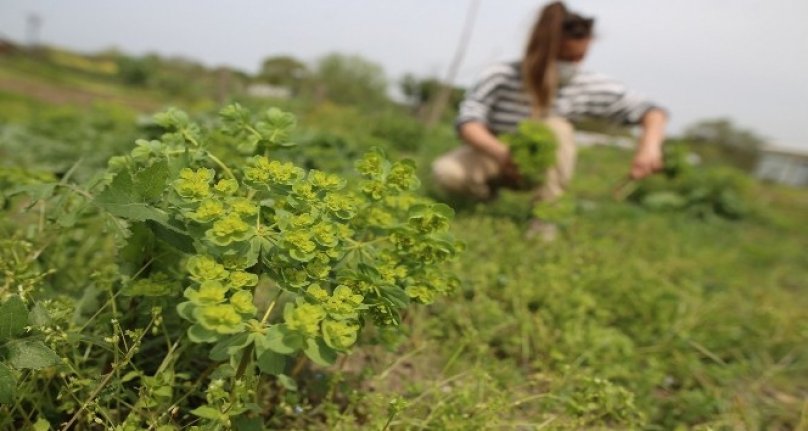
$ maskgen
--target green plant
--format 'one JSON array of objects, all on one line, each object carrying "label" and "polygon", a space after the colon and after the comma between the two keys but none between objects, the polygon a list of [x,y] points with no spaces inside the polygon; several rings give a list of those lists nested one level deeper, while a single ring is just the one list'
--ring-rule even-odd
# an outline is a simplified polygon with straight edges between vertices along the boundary
[{"label": "green plant", "polygon": [[541,183],[546,172],[555,162],[556,140],[552,131],[546,126],[539,122],[533,121],[522,121],[515,132],[501,135],[500,139],[509,146],[513,160],[518,167],[519,171],[528,187]]},{"label": "green plant", "polygon": [[0,403],[11,404],[15,398],[15,388],[17,383],[12,370],[38,370],[58,364],[61,360],[54,352],[43,343],[40,336],[25,334],[26,328],[31,324],[37,324],[48,319],[46,311],[40,307],[29,312],[22,300],[17,296],[13,296],[0,306],[0,312],[3,316],[0,322]]},{"label": "green plant", "polygon": [[729,164],[750,173],[756,165],[760,149],[765,145],[766,140],[755,131],[740,127],[727,118],[719,118],[698,121],[687,128],[684,132],[685,139],[696,144],[693,149],[699,152],[705,159],[719,161],[723,164]]},{"label": "green plant", "polygon": [[[360,177],[352,184],[338,175],[303,168],[271,157],[287,144],[296,118],[273,107],[257,116],[236,104],[222,109],[220,124],[204,129],[179,110],[170,110],[154,118],[167,131],[157,140],[139,140],[130,154],[111,158],[101,191],[93,194],[75,187],[42,187],[35,199],[47,206],[46,199],[81,201],[79,205],[57,207],[74,213],[74,217],[101,217],[111,221],[110,230],[121,247],[102,277],[112,295],[107,304],[115,310],[127,303],[131,310],[127,316],[113,314],[113,344],[124,343],[101,383],[86,382],[86,401],[64,407],[71,414],[70,425],[86,413],[90,419],[128,429],[163,426],[171,421],[160,412],[183,405],[197,421],[209,430],[232,426],[240,416],[271,413],[257,408],[260,374],[274,375],[281,386],[295,391],[295,377],[304,358],[326,367],[361,344],[363,327],[382,334],[400,331],[401,315],[412,303],[427,303],[453,290],[458,281],[440,265],[455,255],[457,245],[448,230],[453,210],[412,193],[420,186],[412,160],[389,162],[380,151],[369,152],[355,164]],[[19,298],[13,296],[3,306],[5,320],[0,321],[0,343],[40,347],[38,341],[9,339],[18,336],[28,313]],[[210,150],[213,139],[227,134],[253,152],[238,165],[228,166]],[[175,387],[207,366],[212,372],[207,387],[200,381],[183,392]],[[111,390],[126,399],[131,408],[111,407],[101,395]],[[180,351],[199,351],[203,344],[207,365],[179,358]],[[171,341],[157,359],[139,356],[151,352],[162,333]],[[11,401],[8,384],[11,374],[5,367],[0,369],[3,403]],[[62,235],[69,235],[72,224],[46,225]],[[20,368],[14,349],[5,362]],[[125,388],[133,381],[139,381],[135,395]]]},{"label": "green plant", "polygon": [[[410,193],[419,186],[411,161],[388,163],[379,152],[367,154],[356,166],[365,179],[357,191],[346,191],[345,179],[320,171],[306,171],[292,164],[270,159],[271,151],[286,144],[295,118],[272,108],[254,122],[250,113],[235,104],[222,110],[222,130],[252,144],[258,154],[247,159],[241,170],[231,170],[206,149],[207,135],[181,112],[170,111],[157,117],[159,123],[172,130],[159,141],[141,142],[129,157],[113,161],[114,180],[96,199],[101,207],[131,222],[148,222],[155,233],[167,232],[176,249],[193,252],[185,265],[190,283],[176,309],[189,323],[188,338],[195,343],[212,343],[211,359],[233,361],[236,381],[254,364],[265,373],[285,375],[287,359],[301,352],[320,365],[332,364],[338,353],[352,349],[364,324],[371,324],[384,329],[400,325],[400,312],[411,302],[430,303],[436,295],[450,291],[454,282],[438,271],[436,265],[454,255],[455,244],[446,231],[452,215],[448,207],[430,203]],[[185,278],[174,281],[161,272],[128,285],[128,295],[181,297],[170,287]],[[260,276],[271,281],[274,297],[260,313],[253,300]],[[219,417],[238,415],[246,410],[226,402],[213,408]],[[285,300],[282,316],[272,314],[281,299]],[[213,413],[196,412],[211,421]]]},{"label": "green plant", "polygon": [[424,126],[416,120],[402,113],[393,111],[388,111],[376,115],[372,120],[370,132],[372,136],[382,139],[390,143],[391,147],[399,151],[410,153],[417,151],[420,147],[424,138]]},{"label": "green plant", "polygon": [[717,217],[729,219],[737,219],[746,215],[749,211],[747,203],[751,182],[744,174],[732,168],[719,166],[713,167],[696,167],[687,162],[688,151],[686,146],[680,144],[665,146],[665,164],[664,175],[658,175],[642,180],[634,191],[629,195],[629,199],[651,210],[658,211],[685,211],[702,218]]}]

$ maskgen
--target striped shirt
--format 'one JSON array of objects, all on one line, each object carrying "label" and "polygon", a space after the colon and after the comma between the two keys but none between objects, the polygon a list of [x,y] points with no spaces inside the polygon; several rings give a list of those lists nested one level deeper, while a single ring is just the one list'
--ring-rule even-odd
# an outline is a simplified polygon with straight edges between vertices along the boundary
[{"label": "striped shirt", "polygon": [[[561,116],[571,121],[592,117],[604,119],[621,124],[637,124],[648,110],[657,106],[645,97],[627,89],[624,85],[600,74],[578,70],[568,79],[566,83],[558,88],[552,108],[553,115]],[[520,62],[497,64],[488,68],[482,75],[475,85],[469,88],[459,108],[459,112],[456,122],[457,127],[465,123],[475,121],[485,123],[494,134],[513,132],[519,122],[531,116],[532,106],[529,95],[525,92],[521,77]]]}]

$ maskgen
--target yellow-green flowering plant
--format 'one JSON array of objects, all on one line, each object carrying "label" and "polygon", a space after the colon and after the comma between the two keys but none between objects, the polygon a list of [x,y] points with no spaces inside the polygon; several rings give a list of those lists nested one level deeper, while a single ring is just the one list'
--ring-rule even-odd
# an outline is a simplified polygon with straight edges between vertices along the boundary
[{"label": "yellow-green flowering plant", "polygon": [[[155,120],[168,131],[160,140],[140,141],[130,154],[110,161],[109,186],[94,199],[97,205],[123,220],[148,227],[152,234],[185,256],[173,277],[164,272],[134,278],[125,289],[129,296],[160,296],[175,304],[176,311],[186,323],[189,341],[208,344],[212,361],[230,362],[233,371],[229,383],[231,391],[257,370],[286,378],[293,359],[301,354],[320,365],[332,364],[338,354],[350,352],[358,343],[363,328],[371,325],[385,331],[399,327],[402,313],[411,303],[428,303],[453,289],[458,281],[439,266],[455,255],[458,246],[447,230],[454,212],[445,205],[434,203],[414,193],[420,185],[413,161],[391,162],[377,150],[356,161],[357,181],[316,170],[306,170],[275,156],[280,148],[287,145],[295,120],[292,115],[273,108],[256,116],[235,103],[221,110],[221,123],[206,130],[175,109],[158,115]],[[217,401],[195,411],[196,416],[219,423],[248,409],[244,401],[237,397],[211,397]],[[228,165],[212,153],[212,144],[223,136],[234,142],[244,157]],[[255,300],[259,285],[271,292],[264,302]]]}]

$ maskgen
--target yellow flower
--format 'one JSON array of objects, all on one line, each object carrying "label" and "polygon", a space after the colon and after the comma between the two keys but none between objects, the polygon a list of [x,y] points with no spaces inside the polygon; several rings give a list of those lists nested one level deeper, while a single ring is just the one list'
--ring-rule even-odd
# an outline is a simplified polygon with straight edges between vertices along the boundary
[{"label": "yellow flower", "polygon": [[245,198],[235,198],[228,202],[233,211],[243,216],[251,216],[257,214],[258,210],[258,206],[254,202],[249,199]]},{"label": "yellow flower", "polygon": [[229,282],[229,286],[233,288],[241,288],[247,286],[255,286],[258,281],[258,276],[254,274],[244,271],[234,271],[230,273]]},{"label": "yellow flower", "polygon": [[224,214],[224,207],[220,201],[211,199],[204,199],[199,205],[195,211],[188,214],[189,217],[197,222],[204,223],[214,220]]},{"label": "yellow flower", "polygon": [[247,291],[239,291],[234,294],[230,297],[230,302],[238,313],[253,315],[256,313],[256,308],[253,302],[253,297],[251,293]]},{"label": "yellow flower", "polygon": [[350,321],[341,321],[326,319],[322,324],[323,337],[327,345],[338,350],[344,350],[352,346],[357,341],[359,326],[357,323]]},{"label": "yellow flower", "polygon": [[231,213],[213,223],[212,228],[207,231],[207,235],[215,244],[224,246],[229,244],[234,241],[240,241],[248,238],[250,230],[250,225],[242,220],[240,216],[234,213]]},{"label": "yellow flower", "polygon": [[324,289],[318,284],[313,284],[307,288],[306,292],[310,295],[316,300],[320,302],[326,300],[329,296],[328,291]]},{"label": "yellow flower", "polygon": [[219,264],[211,256],[197,255],[189,258],[187,266],[188,271],[192,274],[192,278],[197,281],[214,280],[222,280],[226,278],[228,274],[223,265]]},{"label": "yellow flower", "polygon": [[239,186],[237,181],[235,179],[231,179],[222,179],[215,184],[214,189],[217,191],[226,195],[232,195],[237,191]]},{"label": "yellow flower", "polygon": [[201,199],[209,195],[209,184],[214,176],[214,171],[210,169],[202,168],[195,170],[189,168],[185,168],[180,171],[180,178],[174,181],[174,187],[178,194],[186,199],[197,200]]},{"label": "yellow flower", "polygon": [[242,322],[242,318],[238,313],[233,305],[227,304],[214,305],[199,307],[194,310],[194,316],[201,326],[207,329],[222,334],[232,334],[241,331],[243,326]]},{"label": "yellow flower", "polygon": [[204,281],[200,286],[198,291],[190,288],[185,290],[185,296],[196,304],[217,304],[224,301],[226,292],[228,290],[221,282],[212,280]]},{"label": "yellow flower", "polygon": [[290,329],[301,333],[310,337],[317,335],[319,331],[319,323],[325,318],[326,314],[321,306],[307,303],[302,303],[293,307],[287,308],[284,313],[285,322]]}]

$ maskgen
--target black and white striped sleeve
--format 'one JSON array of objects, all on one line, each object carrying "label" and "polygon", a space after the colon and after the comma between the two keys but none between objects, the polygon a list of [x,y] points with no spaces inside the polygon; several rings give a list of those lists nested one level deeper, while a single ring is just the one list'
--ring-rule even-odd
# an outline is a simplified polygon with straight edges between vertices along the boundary
[{"label": "black and white striped sleeve", "polygon": [[580,81],[569,88],[572,93],[570,111],[571,117],[592,117],[605,119],[620,124],[632,125],[640,123],[645,113],[654,108],[663,109],[643,95],[629,89],[622,83],[601,75],[590,75],[581,77]]},{"label": "black and white striped sleeve", "polygon": [[476,121],[481,122],[488,125],[492,107],[496,101],[498,90],[509,80],[509,75],[514,73],[512,67],[503,64],[490,67],[484,71],[475,84],[467,90],[464,99],[459,105],[458,114],[455,124],[457,128],[466,123]]}]

